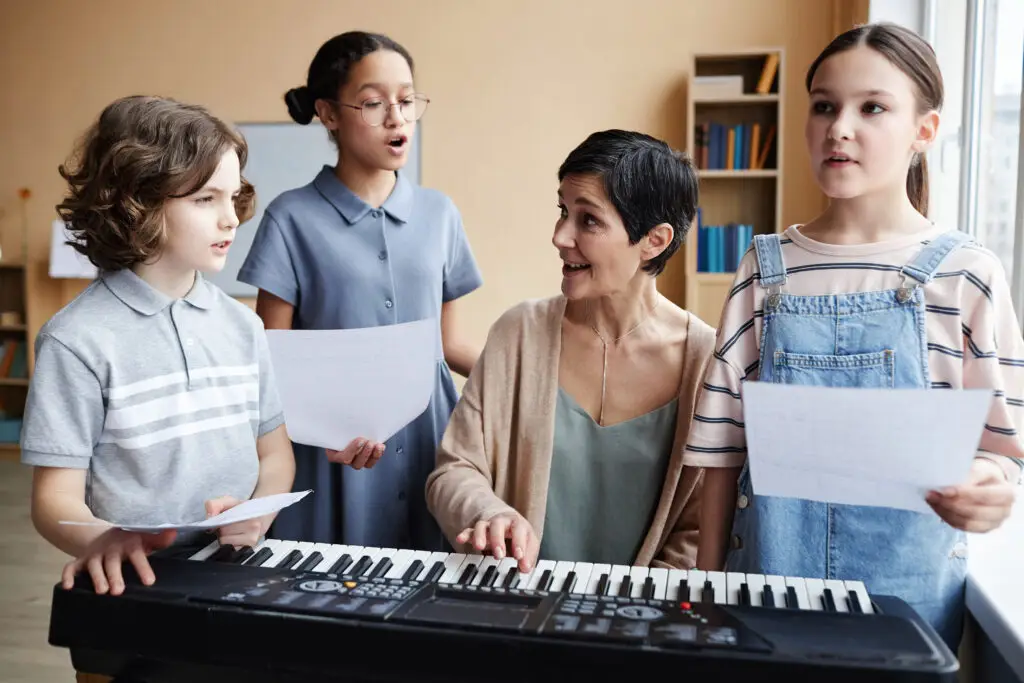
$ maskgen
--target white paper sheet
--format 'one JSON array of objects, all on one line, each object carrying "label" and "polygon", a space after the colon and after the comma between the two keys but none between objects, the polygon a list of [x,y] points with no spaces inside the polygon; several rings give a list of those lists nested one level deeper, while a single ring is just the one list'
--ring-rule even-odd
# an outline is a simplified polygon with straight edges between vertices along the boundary
[{"label": "white paper sheet", "polygon": [[833,388],[748,382],[743,385],[744,416],[752,488],[755,494],[807,499],[822,502],[890,507],[935,514],[925,499],[927,491],[966,482],[993,398],[991,390],[945,390]]},{"label": "white paper sheet", "polygon": [[99,270],[82,254],[65,243],[74,236],[67,232],[64,222],[60,219],[52,222],[49,267],[49,276],[53,278],[96,279]]},{"label": "white paper sheet", "polygon": [[268,330],[267,334],[278,388],[284,408],[289,438],[298,443],[341,450],[354,438],[361,437],[382,443],[422,413],[427,407],[436,381],[439,334],[438,321],[428,319],[414,322],[368,328],[337,330]]},{"label": "white paper sheet", "polygon": [[311,490],[282,493],[247,500],[217,515],[190,523],[181,524],[169,523],[123,526],[101,521],[93,522],[61,521],[61,524],[80,526],[115,526],[128,531],[155,533],[167,529],[186,531],[200,529],[212,529],[270,514],[276,512],[297,502],[309,494]]}]

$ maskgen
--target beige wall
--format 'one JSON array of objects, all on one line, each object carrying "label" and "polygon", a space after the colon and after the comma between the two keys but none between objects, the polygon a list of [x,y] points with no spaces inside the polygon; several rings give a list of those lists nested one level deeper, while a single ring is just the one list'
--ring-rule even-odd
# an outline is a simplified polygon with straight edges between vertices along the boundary
[{"label": "beige wall", "polygon": [[[28,209],[30,261],[42,265],[47,255],[50,223],[62,189],[57,169],[80,132],[111,99],[130,93],[157,93],[203,103],[231,120],[286,121],[283,91],[303,82],[308,63],[321,42],[335,33],[357,28],[386,32],[407,46],[416,60],[418,87],[433,99],[424,122],[422,183],[446,191],[462,210],[468,234],[485,276],[484,288],[466,299],[465,320],[475,340],[482,342],[489,324],[507,307],[524,298],[557,293],[561,267],[549,239],[555,217],[556,167],[572,147],[594,130],[612,127],[638,128],[682,147],[685,139],[685,78],[691,52],[779,46],[785,49],[787,89],[783,221],[804,220],[823,206],[806,165],[801,132],[807,102],[802,86],[802,72],[831,36],[841,11],[823,0],[522,0],[391,0],[384,2],[345,0],[184,0],[157,2],[130,0],[17,0],[0,4],[0,189],[0,239],[7,253],[21,248],[16,189],[27,185],[34,194]],[[29,326],[35,331],[77,288],[31,276]],[[678,287],[669,274],[662,290]]]}]

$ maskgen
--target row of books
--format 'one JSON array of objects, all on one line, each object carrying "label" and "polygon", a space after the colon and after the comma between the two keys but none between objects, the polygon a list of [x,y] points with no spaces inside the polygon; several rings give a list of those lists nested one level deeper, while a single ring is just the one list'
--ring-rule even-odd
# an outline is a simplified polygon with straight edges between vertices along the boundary
[{"label": "row of books", "polygon": [[695,162],[700,169],[713,170],[747,170],[764,169],[776,132],[776,124],[770,124],[765,132],[759,122],[730,125],[711,122],[704,122],[696,126],[695,136]]},{"label": "row of books", "polygon": [[741,259],[752,243],[754,232],[752,224],[742,224],[730,223],[723,225],[708,225],[698,224],[697,245],[697,271],[709,273],[728,273],[735,272]]}]

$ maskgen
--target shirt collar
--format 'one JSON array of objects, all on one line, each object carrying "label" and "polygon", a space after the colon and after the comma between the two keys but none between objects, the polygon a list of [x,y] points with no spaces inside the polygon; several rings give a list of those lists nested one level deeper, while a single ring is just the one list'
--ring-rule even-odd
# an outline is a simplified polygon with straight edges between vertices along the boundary
[{"label": "shirt collar", "polygon": [[[160,292],[147,283],[131,270],[126,268],[116,271],[104,271],[100,277],[109,290],[122,302],[141,314],[149,316],[160,312],[173,302],[171,298]],[[214,296],[211,286],[197,271],[194,284],[183,300],[196,308],[207,310],[213,306]]]},{"label": "shirt collar", "polygon": [[[322,196],[334,206],[351,226],[361,220],[374,209],[338,180],[334,173],[334,168],[325,164],[314,180],[314,186]],[[401,170],[396,175],[396,184],[390,195],[380,208],[394,220],[404,223],[408,222],[412,212],[414,194],[412,184]]]}]

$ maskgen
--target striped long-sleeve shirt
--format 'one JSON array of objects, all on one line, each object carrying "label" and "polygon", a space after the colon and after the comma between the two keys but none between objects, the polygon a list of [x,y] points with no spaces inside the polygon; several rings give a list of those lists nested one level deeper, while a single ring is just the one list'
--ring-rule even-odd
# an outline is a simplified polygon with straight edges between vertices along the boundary
[{"label": "striped long-sleeve shirt", "polygon": [[[1024,450],[1020,434],[1024,429],[1024,338],[1014,311],[1006,275],[999,259],[989,250],[971,243],[952,252],[941,264],[932,282],[924,287],[929,374],[932,388],[988,388],[995,395],[979,445],[980,454],[994,456],[1012,481],[1018,481]],[[763,301],[768,291],[760,285],[757,259],[752,247],[741,261],[718,328],[715,355],[707,373],[684,454],[684,465],[708,467],[741,466],[747,457],[742,405],[743,381],[758,380]],[[803,236],[795,225],[782,236],[782,253],[788,275],[784,291],[796,295],[826,295],[890,289],[900,286],[900,271],[930,239],[943,232],[941,228],[879,243],[848,245],[823,244]]]}]

